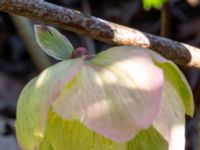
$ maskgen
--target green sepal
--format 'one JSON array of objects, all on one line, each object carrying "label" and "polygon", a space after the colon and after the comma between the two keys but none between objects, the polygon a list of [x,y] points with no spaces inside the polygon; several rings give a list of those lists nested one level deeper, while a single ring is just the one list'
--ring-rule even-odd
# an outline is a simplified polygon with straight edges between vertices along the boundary
[{"label": "green sepal", "polygon": [[44,51],[46,53],[50,56],[54,58],[59,60],[63,60],[71,58],[72,54],[72,53],[74,49],[70,41],[63,35],[57,30],[55,28],[47,26],[35,25],[34,27],[37,41],[41,47]]}]

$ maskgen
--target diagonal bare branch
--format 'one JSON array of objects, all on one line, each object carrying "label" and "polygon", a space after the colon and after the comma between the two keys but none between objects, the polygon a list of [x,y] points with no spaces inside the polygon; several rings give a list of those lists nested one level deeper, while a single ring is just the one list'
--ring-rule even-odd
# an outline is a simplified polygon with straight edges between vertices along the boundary
[{"label": "diagonal bare branch", "polygon": [[200,49],[183,43],[178,42],[165,38],[157,36],[142,32],[138,30],[130,28],[91,16],[85,15],[83,13],[56,5],[46,2],[35,0],[0,0],[0,10],[6,12],[24,16],[34,19],[42,21],[46,23],[57,25],[67,30],[91,37],[91,38],[111,44],[120,45],[128,45],[137,46],[145,48],[149,48],[156,51],[165,57],[173,61],[178,64],[184,65],[189,67],[200,68]]}]

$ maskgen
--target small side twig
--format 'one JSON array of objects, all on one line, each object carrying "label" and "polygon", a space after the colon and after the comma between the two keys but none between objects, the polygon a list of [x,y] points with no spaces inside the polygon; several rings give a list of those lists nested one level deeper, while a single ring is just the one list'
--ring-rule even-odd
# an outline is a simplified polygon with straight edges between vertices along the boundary
[{"label": "small side twig", "polygon": [[[90,54],[95,54],[96,52],[94,40],[90,38],[86,37],[84,37],[84,40],[86,44],[87,49],[89,50]],[[81,0],[83,12],[88,15],[91,15],[91,10],[89,0]]]},{"label": "small side twig", "polygon": [[161,31],[160,35],[164,37],[169,37],[170,35],[170,15],[169,8],[169,4],[168,2],[166,3],[162,6],[161,13]]},{"label": "small side twig", "polygon": [[19,33],[22,39],[25,43],[27,47],[27,49],[34,63],[39,71],[41,71],[45,69],[46,68],[51,65],[51,64],[47,56],[46,56],[38,45],[35,38],[32,27],[32,25],[28,19],[20,16],[15,15],[11,15],[12,19],[14,23],[17,28],[17,30]]}]

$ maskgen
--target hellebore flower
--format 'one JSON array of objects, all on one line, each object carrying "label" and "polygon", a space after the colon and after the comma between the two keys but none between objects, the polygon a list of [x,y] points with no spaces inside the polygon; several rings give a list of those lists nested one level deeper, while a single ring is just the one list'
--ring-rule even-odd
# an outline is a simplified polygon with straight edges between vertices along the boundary
[{"label": "hellebore flower", "polygon": [[43,71],[39,76],[31,80],[24,88],[20,96],[17,108],[17,117],[16,126],[17,138],[20,145],[24,150],[105,150],[159,150],[172,149],[177,150],[177,145],[179,150],[184,149],[184,141],[185,113],[192,116],[194,110],[192,94],[187,82],[182,74],[174,64],[153,51],[146,49],[128,46],[122,46],[111,48],[102,52],[95,56],[91,56],[82,48],[74,49],[68,40],[56,30],[51,27],[45,27],[36,25],[35,28],[37,39],[40,45],[46,53],[53,57],[63,61],[52,66]]}]

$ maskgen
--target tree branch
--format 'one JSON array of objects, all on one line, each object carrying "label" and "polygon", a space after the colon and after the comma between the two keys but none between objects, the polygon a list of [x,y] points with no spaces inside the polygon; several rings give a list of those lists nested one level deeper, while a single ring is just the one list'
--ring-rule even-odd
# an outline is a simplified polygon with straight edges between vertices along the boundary
[{"label": "tree branch", "polygon": [[156,51],[165,57],[179,64],[200,69],[200,49],[189,45],[161,37],[142,32],[140,31],[116,24],[94,17],[83,14],[77,11],[66,8],[49,3],[36,0],[0,0],[0,10],[6,12],[24,16],[52,24],[57,25],[67,30],[91,37],[92,38],[111,44],[120,45],[128,45],[137,46],[145,48],[149,48]]}]

